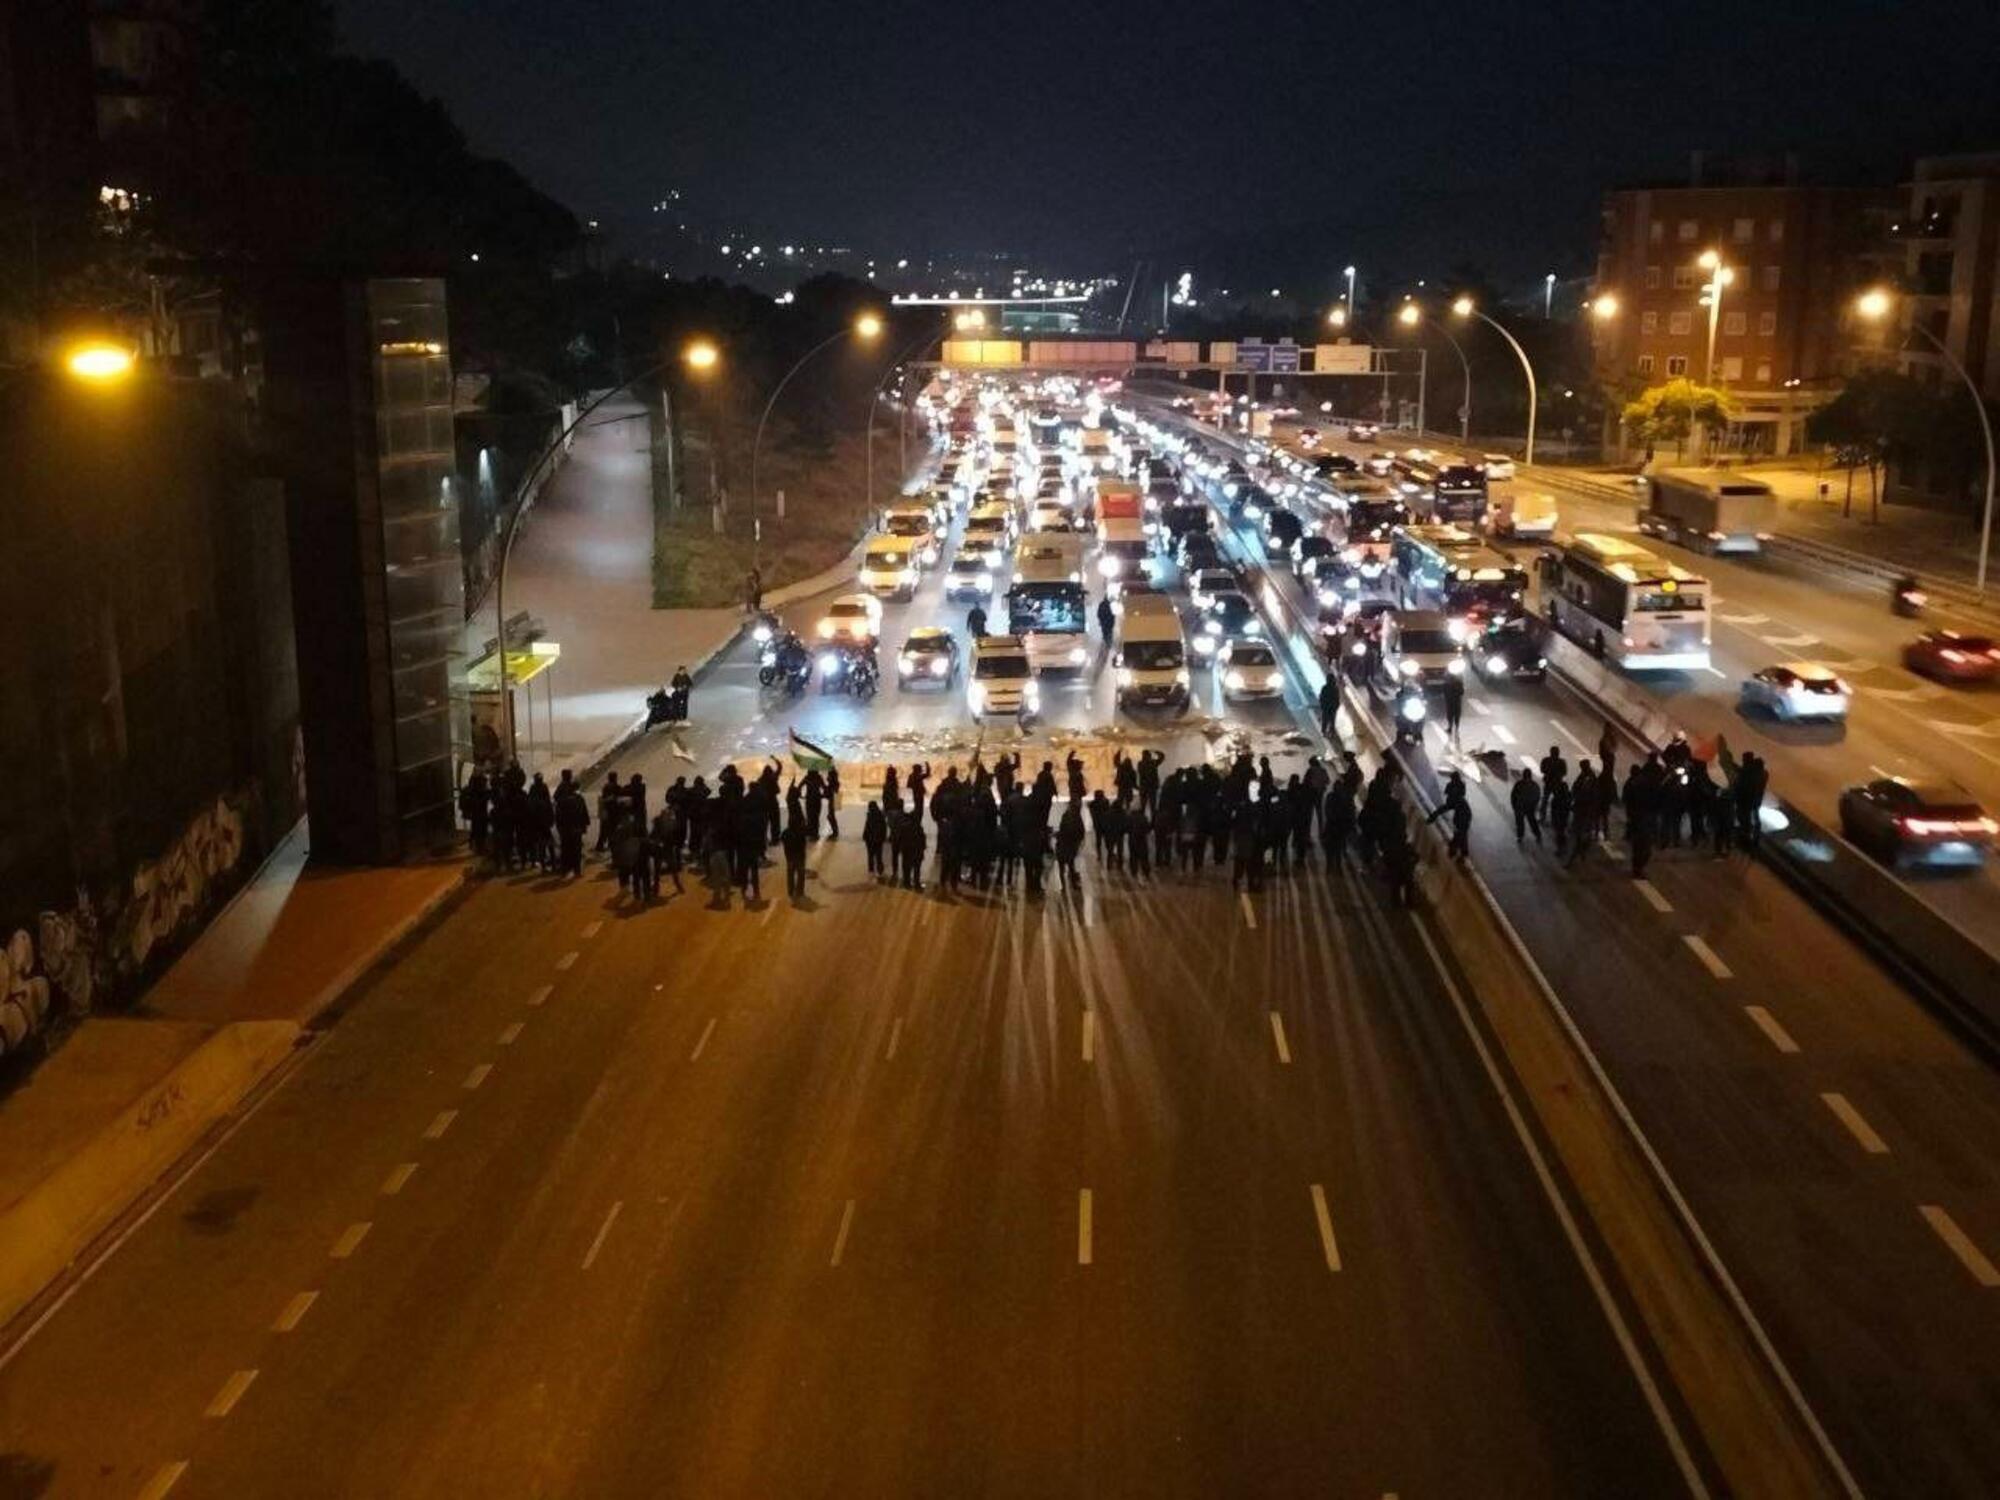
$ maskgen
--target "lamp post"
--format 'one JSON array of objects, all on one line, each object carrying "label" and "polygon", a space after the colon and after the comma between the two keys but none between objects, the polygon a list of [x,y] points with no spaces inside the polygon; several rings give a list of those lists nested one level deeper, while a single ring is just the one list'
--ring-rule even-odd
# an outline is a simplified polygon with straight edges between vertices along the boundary
[{"label": "lamp post", "polygon": [[[1462,400],[1458,411],[1461,421],[1461,444],[1469,449],[1469,421],[1471,406],[1471,391],[1469,362],[1461,344],[1448,330],[1433,320],[1429,325],[1447,340],[1461,362],[1463,383]],[[1405,326],[1416,327],[1423,321],[1419,306],[1413,301],[1405,304],[1398,318]]]},{"label": "lamp post", "polygon": [[[947,329],[942,329],[927,331],[897,354],[889,363],[871,395],[865,445],[866,457],[865,495],[870,509],[874,508],[872,446],[875,415],[881,403],[882,392],[892,374],[930,342],[941,337]],[[984,311],[974,310],[956,313],[950,320],[950,326],[962,332],[984,327]],[[899,418],[899,445],[907,424],[907,411]],[[903,469],[907,470],[907,447],[899,447],[899,456]]]},{"label": "lamp post", "polygon": [[1698,264],[1710,272],[1710,278],[1704,290],[1702,300],[1709,309],[1706,359],[1704,383],[1713,386],[1714,380],[1715,351],[1723,287],[1732,283],[1734,278],[1733,269],[1723,264],[1718,252],[1711,249],[1700,255]]},{"label": "lamp post", "polygon": [[1461,296],[1454,301],[1452,308],[1455,315],[1462,318],[1475,317],[1498,332],[1514,352],[1522,367],[1526,378],[1528,401],[1524,464],[1533,465],[1537,410],[1537,387],[1533,368],[1522,346],[1505,327],[1478,308],[1469,296]]},{"label": "lamp post", "polygon": [[1356,299],[1357,269],[1355,265],[1350,264],[1344,267],[1344,274],[1347,285],[1346,307],[1352,312],[1357,306]]},{"label": "lamp post", "polygon": [[[1964,366],[1937,335],[1924,325],[1912,320],[1910,329],[1924,337],[1964,385],[1980,422],[1986,457],[1986,482],[1976,586],[1981,593],[1985,592],[1995,503],[1996,475],[1995,441],[1991,420],[1978,387]],[[1892,310],[1894,299],[1887,291],[1877,288],[1862,294],[1856,303],[1856,310],[1869,321],[1880,321]]]},{"label": "lamp post", "polygon": [[1545,289],[1545,309],[1544,313],[1545,321],[1552,320],[1552,301],[1554,287],[1557,279],[1554,272],[1545,273],[1544,283]]},{"label": "lamp post", "polygon": [[751,458],[751,515],[753,526],[753,570],[757,564],[760,545],[760,523],[758,475],[761,441],[765,426],[779,396],[788,383],[812,357],[850,333],[866,341],[875,339],[882,331],[882,320],[873,312],[861,314],[851,326],[842,327],[812,347],[793,364],[773,389],[761,414],[753,439]]},{"label": "lamp post", "polygon": [[[606,390],[582,407],[574,418],[549,441],[515,487],[518,503],[511,506],[499,544],[493,586],[496,633],[496,659],[504,743],[509,762],[515,759],[516,743],[506,646],[504,595],[507,566],[537,477],[567,441],[600,406],[635,383],[664,373],[677,362],[671,357]],[[688,345],[679,358],[693,371],[704,374],[716,365],[720,356],[715,346],[704,339]],[[666,433],[670,451],[673,439],[671,420]]]}]

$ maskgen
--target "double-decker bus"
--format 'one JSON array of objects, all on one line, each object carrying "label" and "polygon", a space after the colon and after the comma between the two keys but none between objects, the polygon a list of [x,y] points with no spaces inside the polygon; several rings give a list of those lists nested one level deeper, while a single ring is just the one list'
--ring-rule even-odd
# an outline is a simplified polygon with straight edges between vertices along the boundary
[{"label": "double-decker bus", "polygon": [[1529,575],[1514,560],[1485,546],[1477,535],[1450,525],[1408,526],[1397,530],[1391,543],[1391,571],[1399,599],[1406,608],[1438,611],[1446,617],[1454,639],[1472,639],[1489,626],[1523,615]]},{"label": "double-decker bus", "polygon": [[1582,532],[1543,558],[1542,581],[1546,611],[1551,625],[1597,655],[1631,670],[1691,670],[1710,666],[1710,625],[1707,581],[1620,537]]}]

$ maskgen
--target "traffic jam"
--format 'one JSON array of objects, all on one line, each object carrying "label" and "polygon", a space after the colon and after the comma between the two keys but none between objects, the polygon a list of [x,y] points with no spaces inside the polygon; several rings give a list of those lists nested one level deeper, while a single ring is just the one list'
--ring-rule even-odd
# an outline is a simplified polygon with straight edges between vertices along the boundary
[{"label": "traffic jam", "polygon": [[[891,679],[898,694],[957,700],[973,721],[1074,719],[1108,668],[1113,712],[1140,723],[1170,723],[1192,711],[1230,723],[1286,723],[1314,702],[1320,677],[1337,673],[1408,746],[1441,732],[1452,752],[1465,692],[1534,692],[1547,676],[1552,630],[1619,674],[1711,672],[1711,587],[1706,576],[1620,532],[1562,532],[1555,496],[1516,484],[1510,458],[1386,446],[1372,424],[1324,419],[1316,427],[1291,408],[1249,408],[1223,395],[1136,394],[1114,381],[957,374],[942,374],[918,400],[933,429],[938,467],[929,486],[884,508],[851,592],[828,603],[806,638],[770,621],[759,680],[794,692],[845,693],[867,702]],[[1996,826],[1961,789],[1886,778],[1847,790],[1837,809],[1848,838],[1890,864],[1977,865],[1986,859]],[[1837,672],[1808,661],[1775,661],[1741,681],[1741,710],[1788,723],[1841,721],[1853,694]],[[1680,496],[1663,484],[1638,506],[1639,530],[1685,546],[1684,525],[1762,503],[1751,496]],[[1993,643],[1930,630],[1909,646],[1912,669],[1966,681],[2000,669]],[[921,596],[936,606],[897,612],[909,619],[889,640],[884,607]],[[1705,550],[1732,550],[1733,534],[1713,528]]]}]

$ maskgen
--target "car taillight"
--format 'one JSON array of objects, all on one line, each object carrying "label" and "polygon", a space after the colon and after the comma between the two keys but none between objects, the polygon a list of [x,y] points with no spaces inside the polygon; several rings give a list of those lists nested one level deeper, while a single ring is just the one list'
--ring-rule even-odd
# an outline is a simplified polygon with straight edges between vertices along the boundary
[{"label": "car taillight", "polygon": [[1981,816],[1976,818],[1954,819],[1934,819],[1899,817],[1897,823],[1905,832],[1918,836],[1961,834],[1985,834],[1990,836],[2000,831],[2000,824],[1990,817]]},{"label": "car taillight", "polygon": [[1950,648],[1941,649],[1940,655],[1943,660],[1954,663],[1964,662],[1967,658],[1963,652]]}]

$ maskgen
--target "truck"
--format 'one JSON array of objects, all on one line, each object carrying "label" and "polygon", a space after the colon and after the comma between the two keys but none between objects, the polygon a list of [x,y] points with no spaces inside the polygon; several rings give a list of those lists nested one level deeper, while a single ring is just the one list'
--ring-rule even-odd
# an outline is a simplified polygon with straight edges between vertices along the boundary
[{"label": "truck", "polygon": [[1115,588],[1118,580],[1139,575],[1143,568],[1149,541],[1144,518],[1144,496],[1137,483],[1122,481],[1100,481],[1096,503],[1096,528],[1100,551],[1098,570]]},{"label": "truck", "polygon": [[1707,553],[1757,552],[1776,521],[1777,501],[1772,489],[1761,481],[1722,470],[1665,470],[1647,477],[1646,497],[1637,516],[1640,531]]}]

